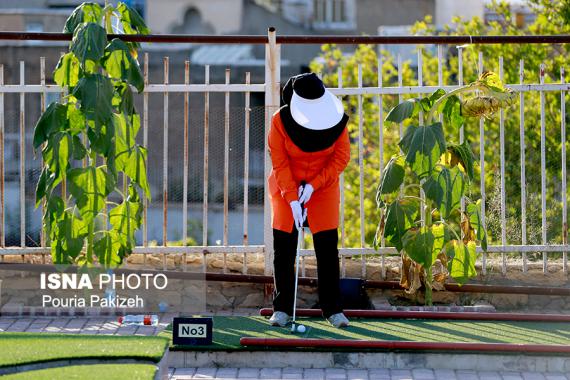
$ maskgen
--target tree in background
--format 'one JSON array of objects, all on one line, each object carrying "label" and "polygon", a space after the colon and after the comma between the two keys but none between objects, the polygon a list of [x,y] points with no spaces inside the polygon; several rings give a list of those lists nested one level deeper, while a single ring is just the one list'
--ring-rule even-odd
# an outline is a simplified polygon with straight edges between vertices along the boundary
[{"label": "tree in background", "polygon": [[[484,70],[499,72],[499,56],[504,58],[504,83],[519,83],[519,61],[524,58],[524,83],[538,83],[540,64],[545,64],[545,84],[558,82],[568,54],[568,46],[548,44],[497,44],[493,45],[469,45],[462,47],[464,84],[474,81],[478,78],[478,52],[483,54]],[[497,14],[498,21],[486,23],[478,17],[468,20],[456,18],[441,30],[436,30],[429,17],[413,25],[412,32],[418,35],[537,35],[569,34],[570,1],[566,0],[532,0],[528,3],[537,18],[522,29],[518,27],[507,2],[494,2],[488,6]],[[367,245],[372,245],[378,218],[375,201],[376,188],[380,180],[380,162],[386,162],[398,150],[399,130],[389,123],[384,123],[383,137],[384,157],[379,158],[379,122],[398,101],[397,96],[382,95],[382,110],[378,106],[380,97],[373,95],[362,95],[363,117],[363,129],[365,238]],[[524,94],[525,116],[526,175],[527,211],[527,244],[541,244],[541,232],[540,96],[538,92],[528,92]],[[560,92],[545,92],[547,207],[547,239],[549,243],[562,243],[561,208],[561,191]],[[356,87],[358,83],[358,65],[361,64],[363,86],[378,86],[378,54],[373,46],[360,45],[353,54],[346,54],[336,45],[324,45],[320,56],[311,63],[312,71],[321,73],[326,87],[336,87],[338,83],[338,69],[342,70],[343,87]],[[520,172],[519,109],[511,108],[505,112],[505,163],[507,244],[521,244],[521,193]],[[344,98],[350,118],[348,126],[352,142],[352,161],[345,172],[345,206],[346,234],[344,242],[347,247],[360,247],[358,139],[359,116],[357,95]],[[499,154],[499,117],[485,121],[485,177],[487,226],[489,233],[489,244],[500,244]],[[458,48],[447,45],[443,70],[443,84],[458,84]],[[438,85],[437,55],[426,45],[423,49],[423,85]],[[384,86],[397,86],[397,69],[394,56],[383,50],[382,80]],[[479,120],[466,120],[464,126],[465,139],[479,158]],[[404,62],[402,66],[403,85],[417,85],[417,71],[412,69],[410,62]],[[481,195],[479,183],[474,183],[473,190],[476,196]],[[476,166],[476,177],[481,174]]]}]

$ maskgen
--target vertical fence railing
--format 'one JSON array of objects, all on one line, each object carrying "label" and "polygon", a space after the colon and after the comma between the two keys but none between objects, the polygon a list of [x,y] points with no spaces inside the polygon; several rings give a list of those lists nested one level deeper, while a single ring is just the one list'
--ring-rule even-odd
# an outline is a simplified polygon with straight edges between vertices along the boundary
[{"label": "vertical fence railing", "polygon": [[[143,215],[142,245],[135,248],[135,253],[148,254],[162,254],[162,268],[167,269],[167,254],[183,254],[183,270],[186,270],[187,254],[202,253],[202,271],[208,271],[207,256],[212,253],[223,254],[223,271],[228,272],[228,254],[243,254],[242,274],[248,273],[248,253],[264,253],[264,274],[271,274],[273,263],[271,212],[267,191],[265,193],[263,215],[263,245],[250,245],[248,224],[250,165],[250,94],[256,92],[265,94],[265,139],[268,133],[272,114],[279,108],[281,75],[281,43],[307,43],[304,38],[316,43],[328,42],[324,39],[299,36],[278,40],[275,30],[271,29],[265,41],[265,84],[251,84],[250,74],[246,73],[245,84],[230,84],[230,70],[226,69],[224,84],[210,84],[210,67],[205,65],[204,84],[190,84],[190,62],[184,62],[184,84],[171,83],[169,79],[169,58],[163,57],[163,84],[149,84],[149,56],[145,53],[143,64],[145,87],[142,97],[143,145],[150,150],[156,145],[149,141],[149,94],[154,93],[163,98],[162,193],[162,245],[149,246],[147,202]],[[516,238],[508,235],[507,212],[514,197],[507,197],[506,156],[509,136],[506,132],[506,119],[503,110],[499,115],[499,209],[500,244],[491,244],[487,253],[483,252],[480,264],[484,275],[488,270],[488,260],[500,258],[500,271],[505,274],[508,268],[508,254],[513,252],[522,254],[522,272],[528,272],[528,252],[542,252],[542,272],[547,273],[552,261],[549,253],[561,253],[563,272],[568,273],[567,200],[566,96],[570,86],[565,81],[564,67],[560,69],[560,83],[545,83],[545,64],[539,67],[539,83],[524,83],[524,60],[519,61],[519,83],[507,85],[519,93],[519,108],[521,244],[511,244]],[[359,225],[355,248],[347,245],[347,229],[354,229],[357,223],[347,219],[344,212],[348,195],[345,175],[340,178],[341,205],[340,220],[340,247],[342,276],[346,276],[348,258],[359,254],[361,276],[366,278],[370,255],[379,255],[381,265],[380,276],[386,278],[386,257],[397,253],[393,247],[386,247],[383,239],[378,250],[374,250],[366,240],[365,185],[366,175],[364,142],[368,132],[365,120],[364,102],[371,96],[378,104],[378,138],[380,163],[376,169],[379,179],[384,174],[385,128],[392,128],[384,122],[386,101],[387,96],[400,100],[412,95],[429,94],[440,86],[448,91],[463,85],[463,48],[458,49],[458,70],[457,85],[444,83],[445,64],[443,39],[435,44],[437,60],[437,86],[425,85],[426,73],[423,68],[424,50],[418,49],[417,85],[404,84],[404,67],[401,55],[396,56],[397,70],[395,83],[386,83],[383,78],[384,56],[378,56],[378,80],[375,86],[363,86],[363,65],[357,65],[356,87],[348,87],[342,80],[342,66],[338,70],[338,84],[330,90],[337,96],[355,96],[357,100],[357,125],[352,138],[357,139],[358,155],[354,159],[358,169],[359,187],[351,190],[359,207],[358,215]],[[39,247],[27,247],[26,177],[26,94],[39,93],[43,112],[48,93],[61,93],[62,89],[45,81],[45,58],[40,60],[40,85],[25,84],[25,62],[19,62],[19,84],[4,85],[4,66],[0,66],[0,259],[5,255],[45,254],[49,253],[43,233]],[[171,93],[182,93],[184,100],[183,124],[184,132],[183,154],[182,247],[168,244],[168,218],[169,150],[174,142],[169,140],[169,95]],[[189,207],[188,203],[190,118],[190,97],[191,93],[204,94],[203,143],[202,240],[199,246],[187,246]],[[216,92],[224,95],[223,148],[223,237],[219,247],[208,242],[208,226],[210,167],[210,92]],[[540,210],[531,210],[541,214],[541,244],[528,245],[527,222],[528,194],[527,189],[525,115],[536,111],[524,109],[526,91],[539,94],[540,114],[540,160],[541,176],[540,189],[541,203]],[[561,159],[561,226],[561,244],[548,243],[547,216],[549,201],[546,196],[551,183],[547,182],[546,169],[547,152],[546,137],[547,129],[546,94],[560,91],[560,119]],[[236,92],[244,95],[243,211],[243,239],[241,244],[229,244],[230,219],[229,215],[230,195],[230,95]],[[19,96],[18,136],[17,153],[20,160],[17,164],[19,202],[14,206],[19,207],[19,245],[6,246],[5,151],[6,132],[5,123],[5,96],[8,92]],[[485,203],[487,196],[485,179],[487,167],[493,168],[490,155],[486,155],[485,146],[490,137],[485,135],[486,123],[481,117],[479,121],[479,162],[483,225],[487,223]],[[264,172],[266,179],[271,169],[270,157],[265,145]],[[499,76],[504,79],[504,65],[513,64],[498,56]],[[484,56],[479,52],[477,63],[478,74],[484,71]],[[399,38],[380,40],[384,44],[402,42]],[[305,256],[313,252],[303,249],[303,273],[305,273]],[[465,131],[462,125],[458,139],[463,143]],[[396,126],[399,137],[403,135],[403,124]],[[339,38],[340,43],[354,43],[354,40]],[[423,115],[419,114],[419,122],[423,124]],[[61,194],[67,193],[63,185]]]},{"label": "vertical fence railing", "polygon": [[[272,114],[279,108],[280,102],[280,93],[281,71],[280,65],[281,61],[281,46],[277,44],[275,28],[269,28],[268,41],[265,47],[265,131],[264,135],[266,143],[270,127]],[[268,191],[264,191],[264,244],[265,248],[264,273],[268,275],[273,273],[273,239],[271,225],[271,209]],[[268,149],[266,145],[264,151],[264,166],[265,178],[267,179],[271,170],[271,163]]]},{"label": "vertical fence railing", "polygon": [[[183,134],[184,138],[183,147],[183,187],[182,234],[182,243],[184,247],[187,243],[187,237],[188,231],[187,227],[188,221],[188,186],[189,156],[189,111],[189,92],[185,91],[184,94],[184,130]],[[190,83],[190,62],[186,60],[184,68],[184,83],[187,87]],[[187,259],[187,254],[184,252],[183,259],[183,270],[186,271]]]},{"label": "vertical fence railing", "polygon": [[[567,206],[567,197],[565,196],[567,191],[567,172],[566,149],[566,91],[562,90],[560,99],[561,109],[560,111],[561,115],[561,166],[562,206],[562,229],[563,233],[562,240],[562,245],[568,245],[568,239]],[[563,251],[563,272],[568,273],[567,251]],[[565,82],[565,71],[564,67],[560,67],[560,81],[563,85]]]},{"label": "vertical fence railing", "polygon": [[[541,232],[542,240],[542,244],[546,246],[547,239],[546,198],[546,129],[545,106],[545,94],[543,90],[540,90],[540,156],[541,178],[541,224],[542,228]],[[543,63],[540,66],[539,76],[541,85],[544,85],[545,67]],[[547,273],[547,256],[546,252],[543,252],[543,272]]]},{"label": "vertical fence railing", "polygon": [[[521,167],[520,171],[521,195],[521,244],[526,246],[527,240],[526,215],[526,156],[524,120],[525,115],[524,106],[524,92],[521,91],[519,95],[519,113],[520,123],[519,127],[520,131],[520,159]],[[519,79],[521,87],[524,83],[524,60],[520,59],[519,70]],[[522,252],[523,268],[523,272],[527,272],[527,252]]]},{"label": "vertical fence railing", "polygon": [[[4,100],[4,92],[0,92],[0,247],[5,248],[5,159],[4,161],[5,154],[4,149],[5,131]],[[0,63],[0,86],[4,86],[4,65]],[[3,257],[1,257],[2,261]]]},{"label": "vertical fence railing", "polygon": [[[244,118],[244,169],[243,192],[243,246],[249,246],[249,232],[248,228],[249,218],[249,181],[250,141],[250,111],[251,113],[250,104],[250,92],[248,89],[245,93]],[[243,257],[243,261],[242,274],[247,274],[248,270],[247,265],[248,261],[247,252],[244,252]],[[245,82],[246,86],[251,85],[251,76],[249,72],[247,72]]]}]

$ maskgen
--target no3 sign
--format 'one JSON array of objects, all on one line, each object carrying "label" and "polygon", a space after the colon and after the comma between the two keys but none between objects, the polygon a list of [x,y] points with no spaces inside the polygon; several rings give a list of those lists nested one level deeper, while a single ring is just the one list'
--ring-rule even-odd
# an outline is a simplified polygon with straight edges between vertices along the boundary
[{"label": "no3 sign", "polygon": [[212,318],[204,317],[181,317],[179,318],[174,318],[173,323],[173,343],[176,345],[208,345],[212,343],[212,339],[213,331],[212,333],[213,322]]}]

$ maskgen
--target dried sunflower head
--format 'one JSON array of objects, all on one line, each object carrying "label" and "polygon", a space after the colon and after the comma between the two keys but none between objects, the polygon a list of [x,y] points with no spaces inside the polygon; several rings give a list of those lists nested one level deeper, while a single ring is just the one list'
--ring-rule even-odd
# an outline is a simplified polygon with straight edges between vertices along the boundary
[{"label": "dried sunflower head", "polygon": [[515,94],[511,89],[505,87],[497,74],[492,72],[487,71],[482,74],[477,81],[472,84],[483,94],[464,100],[461,105],[461,112],[462,116],[471,117],[484,117],[488,118],[502,108],[512,105],[514,100]]},{"label": "dried sunflower head", "polygon": [[500,101],[495,98],[487,96],[478,96],[467,99],[461,103],[461,115],[465,117],[488,117],[500,109]]},{"label": "dried sunflower head", "polygon": [[484,117],[488,118],[498,111],[502,108],[505,108],[513,104],[514,94],[510,88],[503,92],[497,92],[492,90],[486,91],[487,95],[481,96],[477,96],[464,100],[461,104],[461,115],[465,117]]}]

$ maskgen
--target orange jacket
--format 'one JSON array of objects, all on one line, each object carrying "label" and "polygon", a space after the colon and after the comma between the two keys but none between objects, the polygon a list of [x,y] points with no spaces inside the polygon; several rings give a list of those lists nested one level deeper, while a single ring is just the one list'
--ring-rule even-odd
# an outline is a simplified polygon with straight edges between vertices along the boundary
[{"label": "orange jacket", "polygon": [[272,170],[268,178],[269,192],[272,208],[272,228],[291,233],[293,229],[294,221],[291,209],[290,202],[298,199],[298,189],[302,180],[312,185],[314,190],[310,200],[306,203],[308,223],[312,233],[338,228],[340,191],[339,186],[339,175],[344,171],[350,159],[350,145],[348,133],[346,128],[331,147],[315,152],[305,152],[296,146],[287,134],[278,111],[272,117],[268,140],[272,164]]}]

